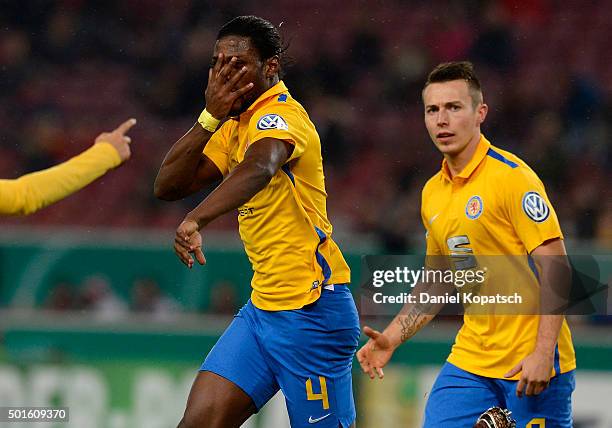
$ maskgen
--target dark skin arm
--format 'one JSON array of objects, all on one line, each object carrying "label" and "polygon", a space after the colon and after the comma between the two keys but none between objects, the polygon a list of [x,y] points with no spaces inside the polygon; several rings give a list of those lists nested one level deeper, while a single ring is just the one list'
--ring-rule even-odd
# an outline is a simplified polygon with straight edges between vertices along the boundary
[{"label": "dark skin arm", "polygon": [[197,122],[185,135],[175,143],[163,161],[155,181],[154,188],[155,196],[160,199],[170,201],[181,199],[200,190],[206,186],[222,179],[222,174],[214,163],[202,153],[212,134],[204,128]]},{"label": "dark skin arm", "polygon": [[200,264],[204,264],[205,260],[202,250],[202,239],[199,231],[213,220],[225,213],[238,208],[248,201],[266,186],[273,177],[289,158],[293,150],[293,145],[281,140],[270,138],[265,138],[251,145],[245,154],[244,159],[208,197],[187,215],[176,231],[174,248],[177,255],[184,264],[191,268],[194,263],[193,255]]},{"label": "dark skin arm", "polygon": [[[213,133],[205,129],[197,122],[185,135],[175,143],[167,154],[163,161],[155,181],[154,188],[155,197],[165,200],[177,200],[189,195],[222,178],[221,173],[214,163],[202,153],[204,148],[210,139]],[[233,89],[246,72],[246,67],[235,72],[236,57],[226,58],[220,53],[213,68],[209,69],[208,85],[205,92],[206,104],[206,110],[214,117],[218,119],[226,118],[235,100],[250,91],[253,87],[253,82],[249,83],[234,92]]]}]

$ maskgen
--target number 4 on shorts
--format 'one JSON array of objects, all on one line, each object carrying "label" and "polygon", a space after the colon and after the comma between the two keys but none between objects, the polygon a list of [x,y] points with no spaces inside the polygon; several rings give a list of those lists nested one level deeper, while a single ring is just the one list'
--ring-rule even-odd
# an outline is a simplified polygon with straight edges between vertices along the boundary
[{"label": "number 4 on shorts", "polygon": [[323,376],[319,376],[320,389],[321,393],[313,393],[312,379],[308,378],[306,382],[306,388],[307,398],[309,401],[316,400],[322,400],[323,409],[325,410],[329,409],[328,393],[327,392],[326,380]]}]

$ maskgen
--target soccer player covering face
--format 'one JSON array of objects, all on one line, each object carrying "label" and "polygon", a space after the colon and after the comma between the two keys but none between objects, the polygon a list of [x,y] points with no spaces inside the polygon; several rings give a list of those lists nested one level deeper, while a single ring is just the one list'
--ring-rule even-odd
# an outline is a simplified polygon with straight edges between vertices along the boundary
[{"label": "soccer player covering face", "polygon": [[240,311],[204,361],[192,387],[180,427],[238,427],[281,389],[284,393],[292,427],[347,427],[354,423],[355,413],[351,380],[351,362],[358,344],[359,328],[357,312],[348,287],[350,271],[338,247],[331,237],[332,227],[326,215],[326,197],[319,136],[303,107],[293,98],[280,78],[280,63],[283,49],[278,31],[270,22],[252,16],[234,18],[221,28],[214,48],[213,61],[205,94],[206,108],[193,128],[172,147],[164,160],[155,183],[155,194],[162,199],[175,200],[197,191],[216,180],[224,180],[206,199],[185,217],[176,232],[174,248],[181,261],[190,268],[197,262],[205,265],[201,231],[214,219],[228,211],[237,210],[240,235],[254,271],[251,299]]},{"label": "soccer player covering face", "polygon": [[[556,215],[536,174],[519,157],[495,147],[481,134],[480,127],[486,118],[488,107],[484,104],[479,82],[469,62],[442,63],[431,72],[423,90],[425,125],[434,144],[444,157],[441,170],[426,183],[422,193],[422,219],[427,232],[427,255],[448,257],[456,254],[525,256],[530,253],[538,269],[540,283],[546,283],[551,273],[547,260],[555,257],[563,261],[564,270],[568,268],[563,238]],[[571,396],[574,386],[575,357],[569,329],[562,315],[466,315],[452,350],[429,395],[424,418],[424,427],[472,427],[482,410],[495,406],[509,409],[520,427],[541,426],[572,427]],[[362,369],[373,379],[384,375],[383,370],[396,348],[409,339],[435,316],[440,307],[408,303],[382,333],[365,326],[364,332],[371,338],[357,354]],[[538,286],[534,275],[533,282],[524,286]]]}]

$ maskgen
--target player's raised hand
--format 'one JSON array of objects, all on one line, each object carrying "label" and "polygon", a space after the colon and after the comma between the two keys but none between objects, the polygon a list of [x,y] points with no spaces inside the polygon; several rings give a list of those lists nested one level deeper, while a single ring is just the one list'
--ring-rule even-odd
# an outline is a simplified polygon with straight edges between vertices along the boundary
[{"label": "player's raised hand", "polygon": [[383,367],[388,363],[395,349],[392,345],[390,339],[384,334],[365,325],[363,331],[370,339],[357,353],[357,358],[364,373],[368,374],[370,379],[374,379],[377,375],[381,380],[384,376]]},{"label": "player's raised hand", "polygon": [[187,267],[192,268],[194,264],[194,260],[193,255],[200,265],[204,265],[206,260],[202,251],[202,238],[200,233],[198,224],[194,221],[190,220],[186,220],[181,223],[177,229],[175,237],[174,248],[175,252],[179,258]]},{"label": "player's raised hand", "polygon": [[548,387],[552,373],[554,361],[554,354],[550,355],[538,351],[534,351],[504,375],[505,378],[511,378],[520,372],[521,376],[517,384],[516,395],[520,398],[524,394],[528,396],[538,395]]},{"label": "player's raised hand", "polygon": [[117,151],[120,157],[122,163],[129,159],[131,155],[130,144],[132,139],[125,134],[136,124],[136,119],[132,118],[119,125],[114,131],[101,133],[95,140],[95,143],[107,142],[113,146]]},{"label": "player's raised hand", "polygon": [[213,67],[209,71],[208,84],[205,92],[206,104],[206,110],[215,118],[221,120],[225,118],[229,113],[234,102],[239,98],[251,90],[254,86],[253,82],[248,82],[240,87],[238,85],[240,81],[247,71],[246,67],[236,68],[237,58],[235,57],[228,58],[220,52]]}]

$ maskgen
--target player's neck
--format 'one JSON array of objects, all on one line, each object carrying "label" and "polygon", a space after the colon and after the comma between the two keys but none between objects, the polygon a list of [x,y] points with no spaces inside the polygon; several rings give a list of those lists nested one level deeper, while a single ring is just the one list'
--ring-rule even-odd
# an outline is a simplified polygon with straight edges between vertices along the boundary
[{"label": "player's neck", "polygon": [[278,75],[276,75],[267,79],[266,79],[265,83],[261,91],[257,97],[258,100],[261,95],[262,95],[272,88],[274,86],[280,82]]},{"label": "player's neck", "polygon": [[275,76],[268,79],[267,82],[267,86],[266,91],[268,90],[280,82],[279,76],[277,75],[275,75]]},{"label": "player's neck", "polygon": [[450,173],[451,179],[462,172],[472,159],[475,153],[479,143],[480,139],[480,132],[473,137],[468,143],[463,150],[458,153],[453,155],[449,154],[444,154],[448,167]]},{"label": "player's neck", "polygon": [[280,82],[278,75],[270,78],[266,80],[266,82],[263,86],[259,93],[253,97],[253,101],[247,106],[239,113],[235,115],[229,117],[237,118],[244,113],[256,103],[262,95],[275,85]]}]

